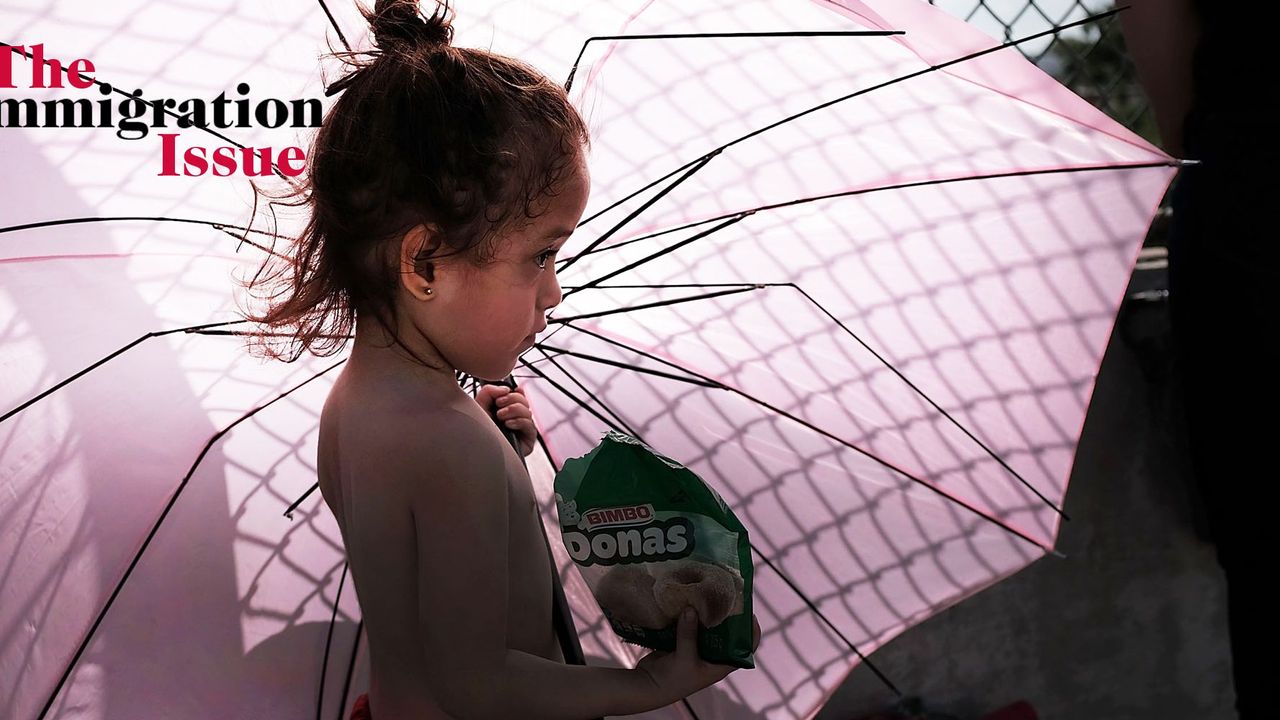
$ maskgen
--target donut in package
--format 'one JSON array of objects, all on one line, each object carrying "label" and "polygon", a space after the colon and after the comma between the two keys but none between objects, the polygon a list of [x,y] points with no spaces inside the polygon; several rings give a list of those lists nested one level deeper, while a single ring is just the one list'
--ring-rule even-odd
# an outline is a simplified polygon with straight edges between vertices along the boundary
[{"label": "donut in package", "polygon": [[693,472],[628,435],[611,430],[585,457],[568,459],[553,481],[563,542],[615,632],[625,641],[658,650],[674,650],[676,621],[684,607],[692,606],[698,614],[698,651],[703,660],[753,669],[752,565],[747,531],[718,494]]}]

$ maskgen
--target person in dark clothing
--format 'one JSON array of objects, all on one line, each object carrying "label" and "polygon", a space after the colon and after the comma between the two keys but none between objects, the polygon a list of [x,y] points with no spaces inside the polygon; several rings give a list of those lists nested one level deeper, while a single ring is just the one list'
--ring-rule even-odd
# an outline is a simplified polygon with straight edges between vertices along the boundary
[{"label": "person in dark clothing", "polygon": [[1206,0],[1130,0],[1131,9],[1120,14],[1126,41],[1153,107],[1166,151],[1200,163],[1182,169],[1172,189],[1169,246],[1169,307],[1174,349],[1174,371],[1184,407],[1190,463],[1219,562],[1225,574],[1237,713],[1240,718],[1260,718],[1266,710],[1269,687],[1266,641],[1274,635],[1275,618],[1269,607],[1263,529],[1270,513],[1268,479],[1277,477],[1270,454],[1278,424],[1273,414],[1280,403],[1280,346],[1275,336],[1280,316],[1280,241],[1271,207],[1280,199],[1275,122],[1270,116],[1280,94],[1265,55],[1274,53],[1271,25],[1240,11],[1243,6]]}]

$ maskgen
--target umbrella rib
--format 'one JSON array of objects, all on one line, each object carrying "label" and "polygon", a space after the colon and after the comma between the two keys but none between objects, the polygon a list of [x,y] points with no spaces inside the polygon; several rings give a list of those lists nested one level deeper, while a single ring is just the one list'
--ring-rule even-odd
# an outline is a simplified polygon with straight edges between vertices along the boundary
[{"label": "umbrella rib", "polygon": [[316,482],[301,496],[291,504],[288,507],[283,514],[283,516],[291,520],[293,519],[293,514],[297,507],[309,497],[313,492],[319,488],[319,483]]},{"label": "umbrella rib", "polygon": [[543,345],[564,327],[564,323],[573,320],[586,318],[601,317],[642,309],[672,305],[696,300],[733,294],[752,289],[758,289],[768,285],[755,283],[725,283],[723,284],[681,284],[659,285],[620,285],[598,286],[589,289],[596,289],[602,287],[606,289],[633,288],[663,289],[667,288],[688,287],[732,287],[737,289],[732,291],[709,293],[681,298],[670,299],[641,305],[616,308],[564,318],[548,318],[548,324],[554,323],[560,325],[540,343]]},{"label": "umbrella rib", "polygon": [[616,367],[644,374],[651,375],[689,384],[714,389],[721,389],[719,385],[714,383],[664,372],[627,363],[580,352],[548,346],[539,345],[540,349],[544,348],[600,364]]},{"label": "umbrella rib", "polygon": [[[694,172],[702,167],[710,159],[732,146],[769,130],[840,102],[916,77],[941,70],[947,67],[1051,34],[1056,34],[1064,30],[1081,25],[1099,21],[1129,7],[1123,6],[1078,21],[1010,41],[905,75],[887,81],[825,102],[774,122],[728,142],[703,155],[703,162]],[[640,193],[692,164],[686,163],[644,187],[625,196],[600,212],[595,214],[579,225],[584,225],[607,211],[633,198]],[[566,266],[598,245],[598,241],[583,251],[566,260]],[[692,171],[675,182],[667,191],[671,190],[692,175]],[[629,222],[639,211],[622,222]],[[616,226],[609,234],[617,231]]]},{"label": "umbrella rib", "polygon": [[1001,466],[1050,508],[1065,520],[1071,520],[1064,510],[1045,496],[985,443],[944,409],[927,394],[910,380],[904,374],[802,288],[794,283],[784,283],[779,285],[792,287],[827,316],[937,411],[974,442]]},{"label": "umbrella rib", "polygon": [[753,551],[764,561],[766,565],[776,573],[804,602],[859,658],[897,697],[902,698],[903,694],[895,684],[835,626],[813,602],[810,598],[797,587],[792,580],[752,543],[749,543]]},{"label": "umbrella rib", "polygon": [[143,342],[148,339],[179,332],[198,333],[203,329],[241,323],[246,321],[233,321],[207,324],[148,333],[102,358],[11,410],[0,416],[0,423],[4,422],[10,418],[84,375]]},{"label": "umbrella rib", "polygon": [[985,519],[1048,554],[1058,555],[1057,551],[1047,546],[989,513],[984,511],[886,460],[843,439],[807,421],[735,387],[714,380],[693,370],[680,366],[642,350],[576,325],[566,324],[566,326],[614,345],[714,383],[720,388],[734,393],[751,402],[789,419],[862,455],[886,468],[903,476],[921,486]]},{"label": "umbrella rib", "polygon": [[570,373],[551,356],[540,347],[538,349],[550,363],[563,373],[584,393],[593,401],[600,405],[607,412],[631,435],[637,436],[638,434],[624,419],[609,406],[604,403],[593,393],[580,382],[574,375]]},{"label": "umbrella rib", "polygon": [[[651,181],[639,189],[598,211],[580,222],[578,227],[585,225],[643,192],[650,189],[659,183],[671,177],[677,173],[688,168],[697,162],[697,159],[686,163],[674,169],[662,176]],[[567,263],[574,258],[566,258],[557,262],[557,264]],[[578,253],[581,255],[586,253]]]},{"label": "umbrella rib", "polygon": [[[686,172],[651,198],[647,200],[615,225],[589,244],[584,253],[593,249],[605,241],[632,220],[665,196],[707,164],[720,151],[713,151],[694,161]],[[579,253],[567,260],[561,270],[568,269],[583,253]]]},{"label": "umbrella rib", "polygon": [[101,222],[140,221],[167,222],[204,225],[231,235],[237,239],[278,257],[285,258],[272,250],[252,242],[242,237],[229,233],[226,228],[232,228],[249,233],[255,233],[279,239],[287,239],[280,235],[259,229],[243,227],[232,224],[195,219],[153,216],[94,216],[88,217],[65,218],[57,220],[41,221],[4,227],[0,227],[0,234],[44,227]]},{"label": "umbrella rib", "polygon": [[[535,347],[550,349],[554,352],[557,352],[545,344],[546,343],[535,341]],[[513,372],[512,377],[517,377],[527,379],[533,377],[529,375],[521,375],[517,376]],[[546,362],[548,358],[544,359],[531,361],[535,364]]]},{"label": "umbrella rib", "polygon": [[[626,311],[646,309],[665,306],[698,300],[731,295],[752,291],[764,286],[754,284],[745,284],[739,287],[691,296],[656,301],[622,308],[591,312],[566,317],[554,318],[548,318],[548,323],[562,323],[575,320],[586,319],[614,314],[620,311]],[[567,297],[577,290],[593,289],[600,286],[592,285],[584,285],[568,293],[563,296]],[[619,287],[617,286],[604,286],[608,287]]]},{"label": "umbrella rib", "polygon": [[[787,201],[760,206],[743,212],[756,212],[778,209],[811,202],[858,195],[889,190],[904,189],[961,182],[1031,176],[1114,170],[1130,170],[1160,167],[1180,167],[1186,163],[1179,160],[1159,161],[1080,166],[999,172],[960,177],[942,178],[866,188],[794,199]],[[710,220],[732,217],[739,213],[731,213]]]},{"label": "umbrella rib", "polygon": [[[834,624],[805,594],[782,570],[772,563],[758,547],[748,539],[748,544],[755,553],[765,560],[766,564],[805,602],[806,606],[820,618],[824,624],[832,630],[859,659],[870,667],[876,676],[882,680],[890,690],[900,697],[902,693]],[[599,418],[604,419],[584,402],[544,375],[540,374],[545,379],[580,406],[594,414]],[[618,415],[612,408],[595,396],[591,395],[592,399],[608,412],[613,415]],[[647,444],[646,440],[639,433],[631,432],[632,436]],[[554,461],[544,442],[543,447],[554,466]],[[728,389],[722,385],[716,384],[719,388]],[[610,424],[613,429],[618,429]],[[556,468],[557,474],[560,469]]]},{"label": "umbrella rib", "polygon": [[345,709],[351,682],[353,675],[360,642],[361,635],[363,631],[363,616],[357,623],[355,638],[352,651],[343,688],[342,698],[339,707],[339,720],[345,717]]},{"label": "umbrella rib", "polygon": [[167,517],[186,488],[196,470],[215,443],[236,426],[299,389],[341,365],[345,359],[320,371],[269,401],[247,412],[226,427],[218,431],[209,439],[176,489],[101,610],[80,644],[38,716],[39,720],[45,717],[118,596]]},{"label": "umbrella rib", "polygon": [[747,211],[726,218],[723,222],[683,240],[659,250],[620,268],[614,270],[573,289],[563,295],[562,300],[582,290],[591,288],[618,275],[670,253],[727,227],[734,225],[755,212]]},{"label": "umbrella rib", "polygon": [[[619,242],[605,248],[601,248],[587,252],[580,253],[572,257],[557,261],[557,266],[562,265],[577,256],[593,254],[627,246],[646,239],[651,239],[659,236],[676,232],[710,222],[714,222],[717,218],[711,218],[664,230],[657,231],[644,235],[638,236],[629,240]],[[584,224],[589,221],[583,221]]]},{"label": "umbrella rib", "polygon": [[601,414],[585,402],[524,359],[520,357],[520,362],[578,405],[589,412],[612,429],[623,433],[623,429],[619,427]]},{"label": "umbrella rib", "polygon": [[335,18],[326,4],[325,0],[318,0],[320,5],[343,45],[349,53],[352,49]]},{"label": "umbrella rib", "polygon": [[837,192],[794,199],[782,202],[763,205],[748,209],[711,217],[638,237],[597,250],[593,245],[563,262],[569,263],[583,256],[613,250],[635,242],[689,229],[703,224],[806,203],[878,192],[971,181],[1027,176],[1099,171],[1143,169],[1157,167],[1180,167],[1197,164],[1198,161],[1176,159],[1172,161],[1159,161],[1102,165],[1095,165],[1012,171],[917,181]]},{"label": "umbrella rib", "polygon": [[349,567],[349,561],[344,561],[342,574],[334,601],[333,611],[326,636],[325,648],[320,671],[319,690],[317,704],[317,720],[321,719],[328,664],[334,628],[338,611],[340,599]]},{"label": "umbrella rib", "polygon": [[903,35],[906,31],[894,30],[865,30],[863,31],[788,31],[754,32],[694,33],[675,33],[593,36],[584,41],[576,58],[564,85],[566,93],[571,89],[572,83],[586,49],[590,43],[599,40],[621,41],[626,40],[675,39],[704,38],[749,38],[772,37],[828,37],[851,36],[880,36]]},{"label": "umbrella rib", "polygon": [[[76,72],[80,79],[92,82],[100,88],[107,87],[112,92],[131,99],[141,99],[141,95],[133,95],[90,76]],[[194,124],[190,126],[199,129],[243,150],[245,146],[219,133],[205,125]],[[165,114],[177,119],[185,117],[162,104],[156,106],[154,100],[141,100],[151,105]],[[271,165],[273,173],[292,188],[298,189],[293,180],[278,169],[276,162],[272,161]],[[34,54],[29,54],[26,50],[5,42],[0,42],[0,46],[5,46],[29,59],[34,60]],[[68,67],[60,68],[62,73],[66,74],[69,79],[71,77],[70,63]],[[47,58],[42,61],[47,65],[53,64],[51,60]]]},{"label": "umbrella rib", "polygon": [[658,307],[712,297],[732,294],[750,289],[764,287],[755,283],[737,283],[705,284],[690,283],[686,284],[652,285],[619,285],[599,286],[592,284],[584,286],[564,286],[568,291],[563,298],[581,289],[596,289],[602,286],[606,289],[639,288],[655,289],[666,288],[721,287],[736,288],[736,290],[706,294],[684,298],[661,301],[628,308],[618,308],[562,318],[547,317],[548,325],[553,323],[561,325],[543,339],[542,344],[549,340],[564,327],[563,323],[572,320],[605,316],[627,311]]},{"label": "umbrella rib", "polygon": [[[735,283],[678,283],[656,284],[616,284],[605,286],[594,286],[593,289],[653,289],[686,288],[727,287],[755,287],[762,284],[750,282],[737,282]],[[582,286],[567,285],[563,288],[574,289]]]}]

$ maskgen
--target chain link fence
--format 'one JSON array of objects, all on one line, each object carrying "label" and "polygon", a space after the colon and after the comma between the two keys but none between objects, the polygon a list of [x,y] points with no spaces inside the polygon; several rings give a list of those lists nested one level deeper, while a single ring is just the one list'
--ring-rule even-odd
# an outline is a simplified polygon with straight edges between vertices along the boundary
[{"label": "chain link fence", "polygon": [[[1125,46],[1118,13],[1093,23],[1068,29],[1018,45],[1021,52],[1032,62],[1114,119],[1154,144],[1161,144],[1156,122]],[[1111,0],[927,0],[933,5],[968,22],[1003,43],[1077,21],[1113,9],[1116,4]],[[1167,296],[1166,232],[1171,217],[1167,196],[1149,232],[1129,289],[1129,298],[1144,300],[1164,300]]]},{"label": "chain link fence", "polygon": [[[1065,30],[1018,46],[1025,56],[1049,74],[1116,120],[1153,143],[1159,143],[1158,131],[1146,97],[1139,84],[1134,66],[1126,51],[1118,14],[1096,22]],[[1083,19],[1113,9],[1114,3],[1108,0],[927,0],[937,7],[972,24],[1000,41],[1010,41]]]}]

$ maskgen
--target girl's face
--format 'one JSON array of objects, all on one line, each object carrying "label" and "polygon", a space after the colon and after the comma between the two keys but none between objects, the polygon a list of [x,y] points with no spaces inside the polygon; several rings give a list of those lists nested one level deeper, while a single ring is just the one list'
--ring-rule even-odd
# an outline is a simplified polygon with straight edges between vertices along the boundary
[{"label": "girl's face", "polygon": [[[426,297],[419,286],[416,296],[425,302],[414,303],[413,318],[444,360],[453,367],[483,380],[502,380],[516,365],[518,356],[533,345],[534,336],[546,329],[546,313],[561,302],[562,295],[555,271],[556,252],[565,244],[581,218],[587,202],[590,182],[584,158],[579,152],[553,196],[544,196],[534,208],[539,216],[521,229],[510,230],[495,240],[496,250],[493,262],[479,270],[465,262],[435,262],[434,281],[430,283],[433,292]],[[421,277],[413,277],[421,285],[426,284]]]}]

